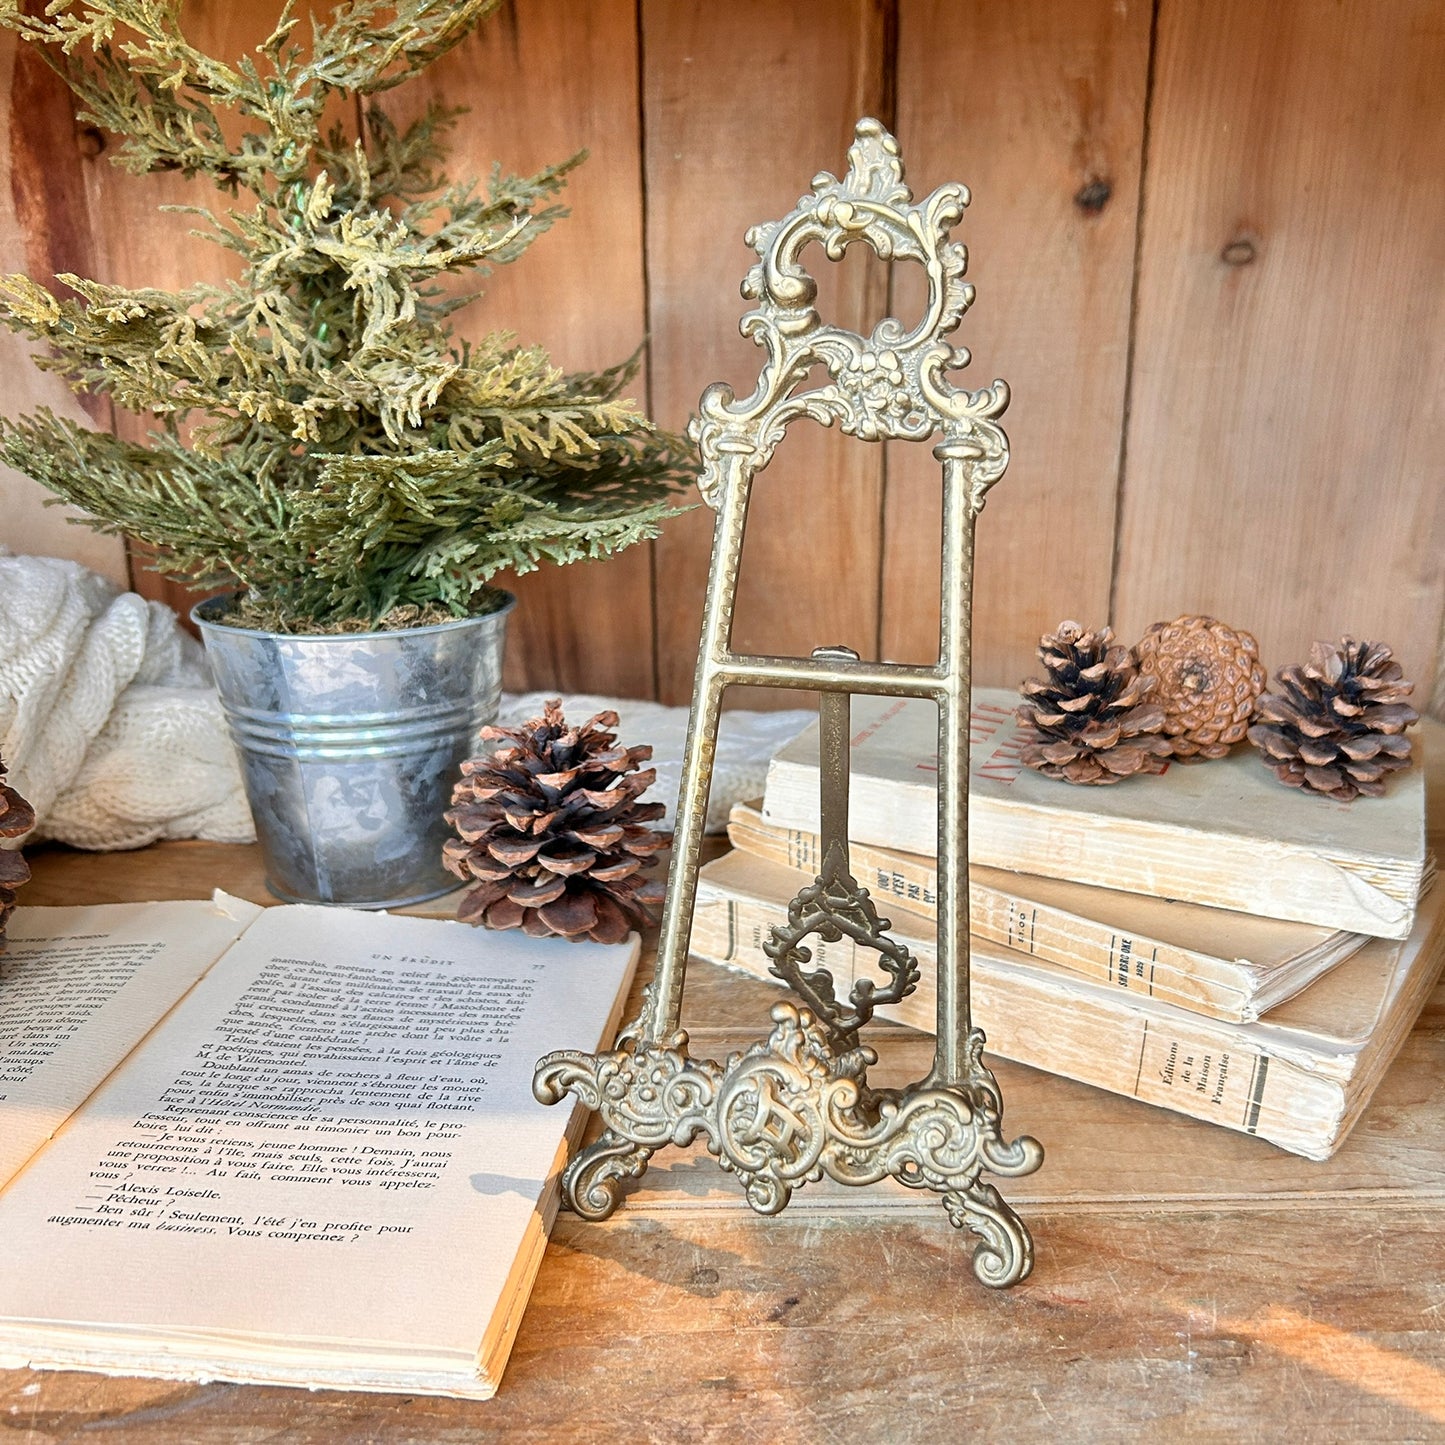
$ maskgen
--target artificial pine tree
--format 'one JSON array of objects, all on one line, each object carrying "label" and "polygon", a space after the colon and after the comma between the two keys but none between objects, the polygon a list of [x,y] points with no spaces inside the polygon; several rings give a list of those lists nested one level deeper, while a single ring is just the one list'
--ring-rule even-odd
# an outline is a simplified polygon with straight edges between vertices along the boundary
[{"label": "artificial pine tree", "polygon": [[[43,344],[38,364],[159,424],[143,445],[85,429],[46,410],[0,424],[0,457],[90,514],[97,528],[129,534],[160,550],[162,571],[202,584],[238,583],[249,599],[243,622],[284,631],[368,625],[399,608],[460,616],[489,609],[493,574],[604,555],[654,535],[690,465],[676,438],[658,432],[623,394],[632,364],[598,374],[563,375],[543,352],[498,333],[470,346],[454,340],[448,318],[477,295],[439,284],[512,261],[564,212],[548,203],[580,156],[525,178],[493,171],[484,192],[444,177],[445,138],[458,113],[435,103],[402,131],[374,99],[457,45],[499,0],[348,0],[313,20],[304,45],[293,0],[255,56],[228,65],[197,50],[183,36],[180,0],[60,0],[33,16],[16,0],[0,0],[0,22],[41,48],[81,100],[81,118],[119,137],[113,160],[134,173],[168,170],[209,177],[232,201],[224,211],[196,210],[200,232],[243,258],[239,280],[171,293],[61,275],[69,294],[15,274],[0,279],[0,321]],[[365,110],[361,136],[322,126],[329,100],[359,96]]]}]

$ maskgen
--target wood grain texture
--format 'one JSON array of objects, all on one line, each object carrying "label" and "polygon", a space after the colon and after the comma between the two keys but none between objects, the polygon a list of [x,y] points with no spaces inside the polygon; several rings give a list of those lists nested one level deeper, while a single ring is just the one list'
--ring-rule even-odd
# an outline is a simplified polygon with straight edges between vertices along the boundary
[{"label": "wood grain texture", "polygon": [[[966,242],[978,299],[953,338],[975,357],[956,383],[976,387],[1003,376],[1014,394],[1004,423],[1011,440],[1011,463],[979,522],[974,625],[974,677],[985,685],[1012,685],[1035,668],[1038,637],[1065,617],[1104,620],[1108,608],[1151,16],[1148,0],[1031,0],[1009,5],[963,6],[944,0],[901,0],[899,22],[897,131],[916,195],[952,178],[968,183],[974,200],[955,233]],[[936,657],[941,475],[928,446],[889,446],[882,621],[885,654],[911,662]],[[916,314],[918,298],[904,291],[897,302],[904,317]]]},{"label": "wood grain texture", "polygon": [[[649,282],[654,401],[659,422],[681,428],[708,384],[725,379],[743,397],[752,391],[764,357],[737,333],[744,307],[736,289],[756,255],[742,241],[749,226],[788,213],[818,170],[841,171],[856,118],[881,108],[886,31],[884,9],[865,0],[811,0],[786,6],[751,0],[720,6],[691,6],[644,0]],[[754,488],[732,639],[738,651],[802,654],[823,643],[846,643],[867,657],[877,657],[882,451],[804,421],[797,422]],[[714,515],[702,508],[671,524],[657,547],[659,684],[664,702],[690,699]],[[885,273],[850,250],[846,263],[831,264],[812,247],[804,256],[820,283],[819,314],[856,330],[869,328],[886,310]],[[797,702],[766,690],[739,694],[749,708]]]},{"label": "wood grain texture", "polygon": [[[961,1421],[980,1438],[1023,1440],[1426,1440],[1445,1436],[1445,1290],[1434,1262],[1445,1257],[1445,985],[1439,986],[1352,1136],[1329,1162],[1313,1163],[1238,1134],[998,1060],[1007,1134],[1035,1133],[1049,1150],[1042,1171],[1003,1190],[1034,1232],[1037,1266],[1026,1283],[1002,1295],[982,1290],[968,1268],[968,1249],[931,1198],[901,1189],[809,1185],[777,1220],[750,1215],[735,1184],[702,1150],[663,1150],[607,1223],[559,1218],[497,1399],[484,1403],[0,1370],[0,1420],[26,1445],[96,1434],[154,1445],[273,1440],[408,1442],[604,1440],[624,1428],[637,1439],[925,1442],[960,1438]],[[170,843],[129,854],[87,855],[54,846],[35,850],[23,905],[207,895],[217,884],[264,903],[257,847]],[[697,1054],[720,1057],[757,1033],[777,990],[704,963],[691,966],[684,1019]],[[870,1031],[880,1085],[917,1077],[932,1059],[927,1036],[887,1025]],[[1437,847],[1445,786],[1445,753],[1427,775]],[[645,958],[628,1007],[636,1009],[649,968]]]},{"label": "wood grain texture", "polygon": [[[636,17],[633,0],[600,0],[580,6],[560,0],[514,0],[485,22],[469,40],[414,82],[386,96],[387,109],[404,120],[433,97],[471,108],[458,122],[450,166],[453,175],[485,178],[498,161],[507,172],[529,173],[586,149],[590,158],[570,178],[563,199],[573,214],[539,239],[519,261],[494,273],[481,301],[455,318],[461,337],[494,330],[514,331],[522,344],[541,344],[567,370],[598,370],[621,362],[644,341],[647,326],[644,296],[642,171]],[[651,547],[644,545],[607,559],[497,580],[517,593],[521,602],[509,627],[505,683],[515,690],[554,688],[650,697],[655,693]],[[645,397],[646,377],[634,381],[632,395]]]},{"label": "wood grain texture", "polygon": [[1445,159],[1445,10],[1431,0],[1196,4],[1163,0],[1160,12],[1115,612],[1121,632],[1135,637],[1150,621],[1204,611],[1256,632],[1271,669],[1305,655],[1311,640],[1350,634],[1388,640],[1428,698],[1445,594],[1445,492],[1440,459],[1445,447],[1440,375],[1445,366],[1445,190],[1438,182]]},{"label": "wood grain texture", "polygon": [[[976,675],[1004,684],[1036,670],[1036,637],[1067,615],[1113,623],[1129,639],[1157,618],[1208,610],[1259,634],[1271,669],[1301,655],[1316,636],[1373,635],[1393,643],[1425,702],[1445,703],[1445,497],[1440,376],[1445,349],[1445,109],[1445,0],[1158,1],[1142,195],[1151,5],[1144,0],[1024,0],[1010,5],[891,0],[683,6],[660,0],[515,0],[415,90],[388,94],[399,113],[431,94],[474,107],[458,131],[457,169],[529,168],[588,145],[593,155],[569,186],[573,215],[495,282],[463,328],[509,326],[575,368],[615,361],[651,331],[651,410],[679,428],[713,379],[750,387],[761,355],[737,335],[747,225],[787,211],[817,169],[839,170],[855,118],[873,112],[894,123],[917,191],[960,177],[976,195],[962,226],[979,299],[957,336],[977,357],[963,381],[1009,380],[1014,461],[979,524]],[[928,655],[936,626],[938,475],[924,447],[873,448],[802,423],[760,479],[737,617],[739,647],[803,651],[829,640],[900,658]],[[42,272],[77,263],[108,278],[174,286],[220,273],[229,259],[154,210],[157,201],[211,197],[172,178],[122,176],[103,157],[80,156],[57,82],[15,66],[11,40],[1,48],[0,238],[17,263]],[[699,510],[672,524],[657,548],[521,579],[508,684],[689,697],[712,516]],[[0,478],[4,542],[118,568],[115,543],[57,524],[31,483]],[[273,22],[280,0],[189,0],[186,13],[196,39],[239,55]],[[884,272],[852,255],[821,273],[829,317],[866,329],[888,307]],[[0,338],[11,409],[73,399],[51,379],[35,377],[14,338]],[[185,597],[138,573],[141,588],[185,606]],[[890,309],[913,314],[906,271]]]},{"label": "wood grain texture", "polygon": [[514,1442],[636,1440],[913,1442],[970,1438],[1019,1440],[1435,1440],[1445,1426],[1439,1284],[1419,1262],[1445,1253],[1445,1214],[1434,1208],[1404,1208],[1332,1221],[1324,1244],[1320,1216],[1284,1209],[1243,1217],[1224,1209],[1163,1216],[1125,1211],[1115,1221],[1053,1213],[1033,1218],[1039,1239],[1034,1277],[1005,1296],[979,1289],[958,1238],[931,1222],[877,1220],[865,1233],[840,1221],[683,1216],[592,1225],[565,1218],[554,1233],[498,1398],[480,1405],[437,1399],[95,1378],[77,1374],[0,1373],[0,1408],[17,1443],[86,1438],[164,1445],[212,1441]]},{"label": "wood grain texture", "polygon": [[[21,270],[47,283],[59,272],[87,273],[91,259],[91,218],[82,148],[88,139],[77,135],[67,86],[32,52],[7,31],[0,35],[0,249],[6,270]],[[67,556],[123,584],[128,576],[123,541],[71,522],[79,514],[72,507],[46,507],[47,491],[23,475],[0,466],[0,543],[18,554]],[[88,408],[59,378],[38,371],[30,362],[31,345],[25,338],[0,330],[0,374],[6,379],[0,404],[6,415],[19,416],[44,406],[83,425],[108,425],[110,408],[102,402]]]}]

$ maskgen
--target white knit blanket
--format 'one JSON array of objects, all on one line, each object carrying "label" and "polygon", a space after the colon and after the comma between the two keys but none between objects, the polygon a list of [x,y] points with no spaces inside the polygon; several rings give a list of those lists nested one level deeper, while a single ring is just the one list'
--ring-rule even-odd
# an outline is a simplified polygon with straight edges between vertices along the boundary
[{"label": "white knit blanket", "polygon": [[[28,840],[52,839],[90,850],[129,849],[163,839],[196,838],[233,843],[255,838],[237,761],[200,647],[166,606],[125,591],[72,561],[10,554],[0,547],[0,752],[11,772],[7,781],[35,807],[38,823]],[[715,762],[708,828],[721,831],[732,803],[760,794],[768,759],[812,718],[809,712],[737,712],[724,713]],[[664,801],[670,821],[678,794],[688,709],[643,701],[560,693],[568,719],[580,723],[599,711],[614,710],[620,715],[619,740],[627,745],[650,743],[659,779],[647,796]],[[503,696],[499,723],[512,727],[539,713],[550,692]]]},{"label": "white knit blanket", "polygon": [[29,839],[53,839],[88,849],[132,849],[161,839],[190,838],[242,842],[255,838],[238,766],[199,644],[183,630],[171,609],[124,591],[73,561],[0,553],[0,753],[10,770],[8,782],[34,805],[38,822]]}]

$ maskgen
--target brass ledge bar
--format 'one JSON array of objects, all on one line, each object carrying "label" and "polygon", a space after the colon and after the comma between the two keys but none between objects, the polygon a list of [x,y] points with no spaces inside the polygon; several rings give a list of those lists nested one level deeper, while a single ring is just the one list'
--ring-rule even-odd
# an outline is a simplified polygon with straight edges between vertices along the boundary
[{"label": "brass ledge bar", "polygon": [[930,698],[938,702],[952,694],[954,684],[941,667],[879,662],[852,661],[823,664],[814,659],[764,656],[744,656],[725,653],[710,669],[711,676],[724,686],[733,684]]}]

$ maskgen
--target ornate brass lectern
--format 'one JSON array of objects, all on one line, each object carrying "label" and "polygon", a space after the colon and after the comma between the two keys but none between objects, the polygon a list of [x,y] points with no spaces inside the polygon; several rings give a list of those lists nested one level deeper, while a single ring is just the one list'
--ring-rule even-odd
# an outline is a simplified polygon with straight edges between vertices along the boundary
[{"label": "ornate brass lectern", "polygon": [[[945,184],[916,205],[904,181],[898,144],[875,119],[858,123],[845,177],[821,173],[790,215],[748,232],[759,258],[742,289],[756,304],[740,325],[768,354],[755,391],[740,401],[725,384],[707,388],[692,433],[702,455],[701,495],[717,511],[710,578],[656,972],[641,1013],[609,1052],[557,1052],[540,1061],[533,1089],[545,1103],[573,1093],[602,1117],[604,1132],[574,1159],[564,1177],[564,1197],[579,1214],[600,1220],[617,1206],[623,1179],[642,1175],[657,1148],[702,1139],[761,1214],[778,1213],[800,1185],[823,1177],[861,1186],[891,1176],[906,1186],[938,1191],[951,1221],[982,1237],[972,1261],[978,1278],[994,1287],[1015,1284],[1030,1272],[1033,1248],[1026,1228],[981,1173],[1022,1176],[1039,1167],[1043,1150],[1031,1137],[1003,1142],[998,1084],[980,1059],[984,1038],[970,1019],[967,835],[971,593],[975,518],[1008,460],[1007,440],[997,421],[1009,399],[1002,380],[976,393],[956,389],[944,374],[969,360],[945,341],[973,300],[964,247],[948,238],[969,200],[963,185]],[[823,647],[807,658],[737,655],[730,650],[730,632],[750,487],[794,419],[806,416],[863,440],[941,438],[933,449],[942,466],[944,520],[941,642],[938,661],[928,666],[865,662],[847,648]],[[722,1062],[692,1058],[678,1024],[722,693],[733,683],[820,691],[823,871],[791,904],[787,921],[764,946],[774,971],[798,998],[773,1005],[771,1034]],[[849,872],[847,844],[849,696],[855,692],[932,698],[939,707],[937,1045],[928,1076],[903,1090],[872,1088],[866,1072],[877,1056],[859,1037],[877,1007],[901,999],[916,986],[920,968]],[[859,241],[885,259],[921,262],[929,281],[927,313],[912,331],[887,318],[867,337],[825,324],[814,307],[817,287],[799,259],[814,240],[833,261]],[[814,967],[803,940],[814,934],[829,942],[846,936],[877,952],[886,983],[861,980],[839,1001],[827,970]],[[798,391],[819,363],[829,383]]]}]

